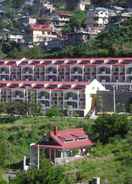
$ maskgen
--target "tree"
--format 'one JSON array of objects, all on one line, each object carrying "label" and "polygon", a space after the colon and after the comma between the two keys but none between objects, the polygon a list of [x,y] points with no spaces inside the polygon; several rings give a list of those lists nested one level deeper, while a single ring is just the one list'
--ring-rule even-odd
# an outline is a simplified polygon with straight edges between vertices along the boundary
[{"label": "tree", "polygon": [[72,16],[70,22],[71,27],[74,28],[79,28],[84,26],[85,25],[86,17],[86,13],[83,11],[75,11]]},{"label": "tree", "polygon": [[95,124],[94,122],[92,129],[93,127],[93,134],[95,135],[95,139],[98,140],[99,140],[104,144],[109,142],[110,140],[111,139],[116,136],[122,137],[122,138],[126,136],[128,132],[128,120],[126,116],[119,115],[115,114],[111,115],[104,115],[99,117],[95,120]]},{"label": "tree", "polygon": [[26,103],[22,101],[15,101],[13,102],[7,103],[6,106],[6,110],[7,114],[13,114],[22,115],[26,115],[27,111],[28,111],[28,107]]},{"label": "tree", "polygon": [[0,165],[3,167],[5,167],[8,163],[9,165],[8,160],[10,159],[8,159],[10,156],[10,152],[11,148],[9,142],[5,140],[1,140],[0,143],[0,156],[1,154],[0,159]]},{"label": "tree", "polygon": [[30,170],[26,173],[22,173],[17,176],[13,183],[16,184],[28,184],[26,183],[31,184],[69,184],[71,183],[69,179],[65,177],[64,169],[61,167],[57,167],[52,165],[45,159],[44,159],[39,170],[34,169]]},{"label": "tree", "polygon": [[27,113],[30,115],[38,115],[42,114],[42,109],[41,104],[37,102],[36,98],[36,94],[33,92],[31,92],[30,95],[31,98],[30,101],[27,102]]},{"label": "tree", "polygon": [[63,113],[61,109],[56,106],[51,107],[48,111],[47,110],[46,116],[51,117],[63,116]]}]

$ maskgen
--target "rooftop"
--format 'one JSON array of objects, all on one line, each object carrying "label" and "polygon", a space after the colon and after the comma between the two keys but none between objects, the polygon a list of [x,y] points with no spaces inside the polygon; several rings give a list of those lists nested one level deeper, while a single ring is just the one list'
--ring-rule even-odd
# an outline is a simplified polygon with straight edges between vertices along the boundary
[{"label": "rooftop", "polygon": [[77,90],[85,89],[86,85],[90,84],[88,83],[90,82],[61,82],[43,81],[45,82],[41,81],[27,81],[29,80],[21,81],[11,81],[1,80],[0,83],[0,88],[8,87],[9,88],[37,88],[37,89],[39,88],[56,91],[70,90],[79,89]]},{"label": "rooftop", "polygon": [[53,132],[52,130],[49,135],[51,139],[52,138],[54,140],[55,144],[51,145],[52,144],[47,145],[49,144],[44,145],[40,144],[39,146],[42,147],[46,147],[50,146],[49,147],[65,149],[76,149],[81,148],[88,147],[93,145],[93,143],[89,138],[88,136],[83,129],[84,128],[76,128],[64,130],[58,130],[56,127]]},{"label": "rooftop", "polygon": [[32,27],[32,30],[36,30],[45,31],[52,31],[52,29],[50,25],[48,24],[34,24],[30,27]]}]

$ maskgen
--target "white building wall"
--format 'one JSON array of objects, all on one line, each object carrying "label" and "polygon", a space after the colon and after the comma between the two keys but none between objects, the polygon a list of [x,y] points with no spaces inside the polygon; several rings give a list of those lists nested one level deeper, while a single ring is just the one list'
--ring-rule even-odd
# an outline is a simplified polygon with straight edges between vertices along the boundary
[{"label": "white building wall", "polygon": [[88,85],[87,86],[85,90],[85,105],[84,116],[86,116],[91,109],[92,101],[92,95],[96,94],[98,90],[99,91],[105,91],[106,89],[102,84],[95,79]]},{"label": "white building wall", "polygon": [[52,34],[51,32],[49,33],[48,31],[44,31],[34,30],[33,33],[33,42],[36,43],[44,41],[49,41],[53,39],[57,38],[57,35]]}]

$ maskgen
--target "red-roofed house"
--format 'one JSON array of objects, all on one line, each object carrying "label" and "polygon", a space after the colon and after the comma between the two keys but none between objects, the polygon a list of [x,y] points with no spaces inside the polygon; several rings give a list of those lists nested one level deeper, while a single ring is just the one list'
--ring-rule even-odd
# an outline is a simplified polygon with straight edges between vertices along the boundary
[{"label": "red-roofed house", "polygon": [[57,38],[57,36],[53,29],[53,27],[49,24],[34,24],[32,25],[33,39],[33,43],[37,44],[38,43],[43,42],[47,42],[49,41]]},{"label": "red-roofed house", "polygon": [[79,159],[83,157],[85,155],[87,155],[89,149],[93,144],[93,143],[89,138],[88,136],[82,128],[77,128],[65,130],[59,130],[56,128],[55,127],[54,131],[50,131],[48,139],[47,137],[43,139],[43,140],[36,144],[31,144],[30,162],[31,166],[31,167],[36,166],[38,166],[39,169],[40,157],[40,151],[44,151],[48,158],[56,164],[61,164],[69,162],[73,160]]}]

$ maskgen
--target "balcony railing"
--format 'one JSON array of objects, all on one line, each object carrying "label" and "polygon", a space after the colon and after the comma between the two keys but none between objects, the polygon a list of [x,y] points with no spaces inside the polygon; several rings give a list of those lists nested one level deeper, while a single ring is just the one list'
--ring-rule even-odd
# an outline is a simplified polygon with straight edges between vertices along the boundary
[{"label": "balcony railing", "polygon": [[50,98],[45,96],[38,96],[38,99],[43,100],[50,100]]}]

